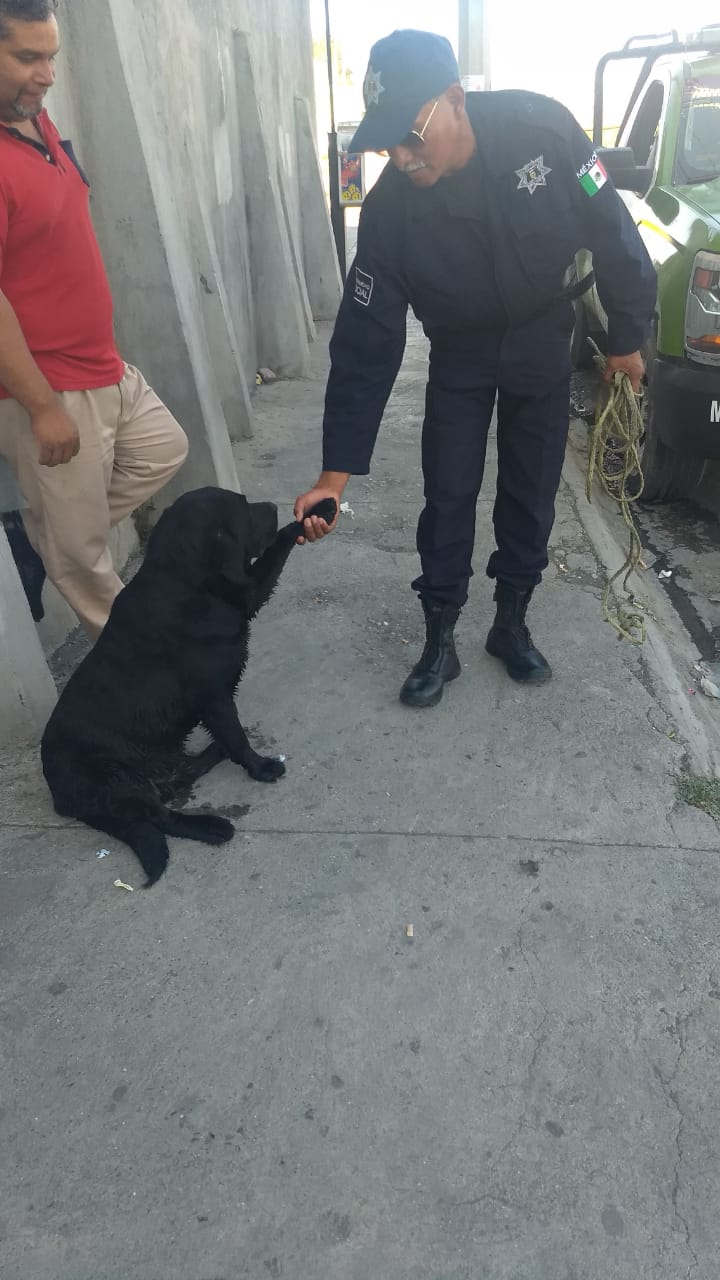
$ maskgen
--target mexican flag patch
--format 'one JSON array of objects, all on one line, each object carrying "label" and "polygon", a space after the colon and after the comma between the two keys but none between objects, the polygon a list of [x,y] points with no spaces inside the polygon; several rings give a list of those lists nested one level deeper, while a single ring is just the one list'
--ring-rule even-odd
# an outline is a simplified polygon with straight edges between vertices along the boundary
[{"label": "mexican flag patch", "polygon": [[577,176],[582,188],[588,196],[592,197],[604,186],[607,180],[607,173],[597,155],[593,154],[589,161],[578,171]]}]

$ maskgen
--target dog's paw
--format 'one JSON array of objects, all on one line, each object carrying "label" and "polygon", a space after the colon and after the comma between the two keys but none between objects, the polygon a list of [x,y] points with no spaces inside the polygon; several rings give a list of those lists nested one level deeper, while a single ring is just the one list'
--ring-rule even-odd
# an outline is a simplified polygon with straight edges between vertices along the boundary
[{"label": "dog's paw", "polygon": [[315,516],[325,520],[328,525],[332,524],[337,514],[337,506],[335,500],[331,498],[325,498],[305,512],[304,519]]},{"label": "dog's paw", "polygon": [[275,782],[284,775],[286,771],[283,757],[258,757],[248,769],[248,773],[255,780],[268,783]]},{"label": "dog's paw", "polygon": [[235,828],[232,822],[222,817],[214,815],[206,815],[203,822],[203,842],[212,845],[219,845],[229,842],[235,834]]}]

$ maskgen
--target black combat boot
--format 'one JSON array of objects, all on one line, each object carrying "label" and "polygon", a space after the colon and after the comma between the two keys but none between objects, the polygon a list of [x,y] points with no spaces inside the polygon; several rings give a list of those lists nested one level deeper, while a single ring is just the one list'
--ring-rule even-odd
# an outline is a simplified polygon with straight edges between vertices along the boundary
[{"label": "black combat boot", "polygon": [[518,590],[508,583],[497,581],[494,597],[497,607],[495,620],[487,638],[486,647],[487,652],[503,661],[510,676],[518,682],[539,683],[549,680],[552,674],[550,666],[544,657],[534,645],[529,631],[525,623],[526,611],[532,595],[532,589]]},{"label": "black combat boot", "polygon": [[2,513],[2,521],[8,541],[28,602],[34,621],[40,621],[44,616],[44,608],[42,602],[42,591],[46,576],[43,562],[30,543],[19,511]]},{"label": "black combat boot", "polygon": [[460,675],[461,669],[454,645],[454,630],[460,611],[458,607],[420,597],[426,620],[426,643],[421,657],[406,680],[401,690],[400,699],[405,704],[416,707],[428,707],[437,704],[442,696],[444,684]]}]

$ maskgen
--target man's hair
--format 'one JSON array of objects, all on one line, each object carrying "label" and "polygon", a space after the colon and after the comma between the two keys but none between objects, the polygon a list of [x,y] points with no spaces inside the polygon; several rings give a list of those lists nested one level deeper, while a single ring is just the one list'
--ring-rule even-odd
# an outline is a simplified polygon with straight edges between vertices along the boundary
[{"label": "man's hair", "polygon": [[0,39],[7,39],[9,35],[8,21],[32,22],[43,22],[48,20],[53,14],[57,6],[58,0],[0,0]]}]

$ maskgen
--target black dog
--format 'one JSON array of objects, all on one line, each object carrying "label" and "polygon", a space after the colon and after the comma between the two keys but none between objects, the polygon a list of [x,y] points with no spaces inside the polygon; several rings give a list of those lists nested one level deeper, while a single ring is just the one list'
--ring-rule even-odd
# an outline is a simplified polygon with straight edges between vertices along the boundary
[{"label": "black dog", "polygon": [[[259,756],[251,746],[237,714],[233,697],[247,662],[249,623],[270,597],[303,525],[293,522],[277,532],[277,509],[270,503],[251,504],[237,492],[206,487],[183,495],[164,513],[150,537],[143,565],[114,603],[108,622],[95,646],[70,679],[45,729],[41,750],[43,769],[57,812],[122,839],[135,851],[146,873],[148,888],[161,877],[169,861],[168,834],[218,845],[231,839],[235,829],[229,821],[213,814],[172,811],[166,804],[225,758],[242,765],[255,780],[273,783],[286,772],[281,759]],[[206,727],[214,741],[196,757],[182,750],[187,736],[199,723]],[[318,504],[312,512],[332,522],[337,510],[331,498]]]}]

